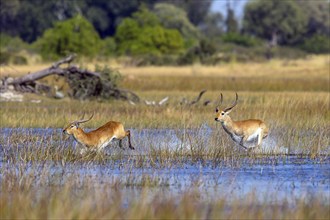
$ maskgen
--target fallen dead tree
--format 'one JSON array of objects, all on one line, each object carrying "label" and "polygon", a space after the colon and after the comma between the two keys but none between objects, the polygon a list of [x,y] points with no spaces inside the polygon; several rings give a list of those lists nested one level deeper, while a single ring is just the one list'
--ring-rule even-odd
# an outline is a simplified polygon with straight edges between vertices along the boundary
[{"label": "fallen dead tree", "polygon": [[[99,72],[97,71],[94,72],[86,69],[79,68],[77,65],[71,64],[76,56],[74,55],[69,55],[69,56],[54,63],[48,68],[19,77],[15,78],[5,77],[1,80],[0,91],[5,91],[9,89],[25,93],[25,92],[41,94],[44,93],[48,93],[52,88],[52,86],[41,83],[39,80],[51,75],[55,75],[65,77],[66,80],[70,87],[69,96],[76,99],[87,99],[95,97],[108,98],[112,98],[130,101],[136,103],[140,102],[140,98],[132,91],[118,88],[113,76],[113,69],[105,68]],[[68,66],[63,67],[64,63]]]}]

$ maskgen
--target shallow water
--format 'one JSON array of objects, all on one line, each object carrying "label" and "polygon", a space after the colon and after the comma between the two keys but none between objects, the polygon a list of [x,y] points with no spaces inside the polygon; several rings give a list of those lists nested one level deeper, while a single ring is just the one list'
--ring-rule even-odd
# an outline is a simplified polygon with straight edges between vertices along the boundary
[{"label": "shallow water", "polygon": [[[141,130],[131,129],[132,142],[134,146],[136,146],[137,151],[133,152],[124,152],[127,154],[139,154],[148,152],[152,149],[183,150],[189,151],[197,147],[208,148],[211,137],[215,131],[207,125],[204,125],[197,129],[139,129]],[[62,129],[58,128],[0,128],[1,137],[6,145],[10,145],[10,139],[13,134],[35,136],[41,137],[54,138],[54,141],[60,142],[61,145],[65,145],[69,147],[76,147],[77,143],[71,138],[67,139],[67,136],[62,133]],[[309,154],[308,150],[302,148],[298,146],[282,146],[277,139],[275,131],[273,135],[269,135],[262,143],[262,148],[254,153],[264,153],[287,154],[293,155],[300,154]],[[114,141],[109,146],[105,148],[105,151],[111,154],[118,150],[118,142]],[[324,147],[322,151],[318,152],[321,154],[330,155],[330,145]],[[242,151],[242,148],[237,145],[233,142],[231,142],[232,147]],[[311,139],[314,134],[310,133]],[[35,145],[35,141],[30,143]],[[303,135],[308,136],[308,133]],[[1,145],[4,142],[0,142]],[[23,143],[26,144],[31,144],[29,143]]]},{"label": "shallow water", "polygon": [[[138,194],[144,183],[144,179],[147,178],[154,182],[149,188],[150,192],[156,190],[161,190],[168,194],[177,194],[194,189],[202,193],[204,199],[214,199],[218,197],[235,198],[241,198],[254,193],[256,199],[262,202],[266,197],[268,201],[280,201],[284,199],[293,203],[296,197],[310,199],[311,195],[322,195],[325,203],[330,204],[330,159],[327,155],[321,159],[309,159],[296,156],[281,156],[273,157],[251,164],[248,159],[243,159],[237,167],[226,164],[213,167],[212,161],[190,161],[188,158],[185,164],[168,168],[137,168],[129,165],[130,161],[121,160],[120,163],[128,163],[124,166],[114,163],[109,164],[85,163],[70,163],[62,164],[50,162],[32,166],[34,170],[42,170],[44,166],[48,166],[51,184],[62,184],[66,179],[73,177],[82,184],[87,180],[96,187],[101,187],[105,185],[113,185],[119,182],[127,195],[126,200],[133,194]],[[207,144],[208,138],[213,131],[207,127],[202,129],[185,131],[164,129],[147,130],[132,130],[132,135],[135,139],[133,143],[138,146],[136,151],[123,150],[118,147],[108,149],[109,153],[117,151],[123,152],[128,155],[134,155],[144,154],[150,150],[150,144],[155,148],[189,148],[189,142],[184,142],[184,135],[192,134],[200,137],[201,143]],[[60,129],[21,129],[1,128],[1,166],[4,170],[7,166],[19,166],[19,164],[4,161],[4,148],[8,149],[12,143],[10,138],[17,134],[34,136],[47,137],[47,143],[51,142],[68,147],[77,146],[72,139],[64,140]],[[15,143],[22,147],[32,143],[43,148],[45,140],[36,138],[36,140],[31,139],[23,143]],[[25,170],[26,174],[30,173],[29,168]],[[60,178],[53,178],[60,175]],[[41,166],[36,169],[35,166]]]}]

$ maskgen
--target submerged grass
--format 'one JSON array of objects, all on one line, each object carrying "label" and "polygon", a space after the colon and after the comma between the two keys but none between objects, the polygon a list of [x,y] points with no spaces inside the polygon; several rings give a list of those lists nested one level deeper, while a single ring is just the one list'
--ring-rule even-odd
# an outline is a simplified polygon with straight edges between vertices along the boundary
[{"label": "submerged grass", "polygon": [[1,172],[0,219],[123,219],[150,219],[154,218],[161,219],[329,219],[329,205],[326,196],[311,194],[304,196],[299,196],[292,201],[284,200],[276,200],[276,195],[266,195],[261,202],[252,191],[243,198],[239,198],[222,196],[211,199],[204,199],[208,196],[198,190],[198,184],[192,183],[190,189],[177,194],[170,193],[166,189],[168,185],[156,178],[144,174],[141,178],[131,177],[122,181],[97,181],[92,177],[82,177],[76,173],[72,175],[64,169],[55,173],[47,163],[41,166],[21,163],[17,166],[1,166]]},{"label": "submerged grass", "polygon": [[[199,105],[193,106],[186,106],[178,104],[182,96],[191,99],[197,94],[193,92],[182,93],[177,91],[167,93],[155,91],[151,93],[140,92],[141,96],[148,100],[152,99],[159,100],[166,94],[170,97],[168,105],[162,106],[147,106],[143,104],[131,105],[124,102],[101,102],[93,101],[89,102],[69,101],[64,100],[58,101],[45,99],[39,104],[27,102],[19,103],[5,102],[0,106],[1,127],[27,127],[62,128],[69,122],[80,118],[83,112],[87,114],[94,113],[94,119],[82,126],[89,128],[96,128],[110,120],[122,121],[126,129],[134,128],[137,137],[143,129],[174,129],[180,131],[177,135],[182,142],[193,146],[189,152],[192,156],[210,154],[207,149],[220,149],[228,155],[231,149],[236,147],[223,130],[220,124],[214,121],[215,114],[214,110],[217,103],[219,92],[207,92],[203,100],[213,100],[213,104],[208,106]],[[314,156],[322,154],[329,154],[330,138],[328,134],[330,133],[329,93],[321,92],[240,92],[239,97],[239,103],[231,113],[231,117],[235,120],[241,120],[251,118],[259,118],[264,120],[270,129],[270,136],[265,140],[272,140],[279,146],[290,147],[289,152],[296,151]],[[61,129],[51,136],[47,134],[37,137],[32,134],[13,133],[11,137],[7,139],[3,133],[1,141],[7,140],[2,146],[12,144],[21,144],[29,142],[39,146],[49,146],[61,136]],[[133,145],[157,149],[154,143],[142,142],[132,134]],[[186,131],[193,129],[200,131],[209,128],[215,133],[209,137],[201,132],[197,135],[189,136]],[[225,99],[223,107],[230,105],[234,97],[234,92],[227,91],[223,92]],[[164,137],[159,139],[157,143],[167,143],[168,139]],[[55,149],[60,149],[68,142],[63,141]],[[160,155],[167,154],[164,150]]]}]

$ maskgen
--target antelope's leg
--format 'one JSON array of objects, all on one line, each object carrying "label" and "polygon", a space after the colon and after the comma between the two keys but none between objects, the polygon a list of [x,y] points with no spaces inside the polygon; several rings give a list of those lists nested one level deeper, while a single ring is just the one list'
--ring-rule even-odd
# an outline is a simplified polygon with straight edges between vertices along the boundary
[{"label": "antelope's leg", "polygon": [[135,149],[132,145],[131,143],[130,130],[128,130],[126,131],[126,135],[128,138],[129,148],[133,150]]},{"label": "antelope's leg", "polygon": [[119,139],[119,147],[122,148],[123,148],[122,143],[122,139]]},{"label": "antelope's leg", "polygon": [[263,137],[264,133],[263,135],[263,130],[261,130],[258,136],[258,140],[257,147],[260,147],[261,145],[261,144]]},{"label": "antelope's leg", "polygon": [[239,143],[240,147],[241,145],[245,150],[249,150],[248,149],[245,145],[244,147],[244,142],[246,138],[244,137],[242,137],[240,142]]}]

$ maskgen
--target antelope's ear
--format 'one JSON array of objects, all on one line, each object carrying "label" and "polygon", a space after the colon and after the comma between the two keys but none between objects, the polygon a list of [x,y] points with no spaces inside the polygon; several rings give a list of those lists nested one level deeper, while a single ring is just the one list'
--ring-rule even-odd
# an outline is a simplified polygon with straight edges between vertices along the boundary
[{"label": "antelope's ear", "polygon": [[227,110],[225,110],[224,113],[224,115],[230,114],[229,113],[233,110],[231,109]]}]

